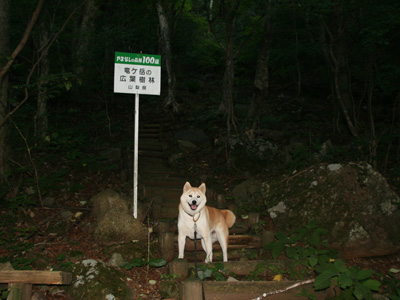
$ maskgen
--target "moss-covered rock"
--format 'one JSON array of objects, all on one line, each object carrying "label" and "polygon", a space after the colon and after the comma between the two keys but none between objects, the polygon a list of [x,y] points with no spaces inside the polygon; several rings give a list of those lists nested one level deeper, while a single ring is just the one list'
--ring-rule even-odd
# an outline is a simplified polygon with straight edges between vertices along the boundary
[{"label": "moss-covered rock", "polygon": [[275,224],[278,231],[287,233],[296,228],[302,227],[314,219],[318,221],[319,226],[328,230],[329,243],[332,247],[342,250],[347,257],[356,257],[394,253],[400,246],[399,208],[394,204],[399,202],[397,195],[391,190],[384,177],[365,162],[357,163],[319,165],[294,175],[276,179],[272,181],[263,183],[263,197],[269,208],[268,211]]},{"label": "moss-covered rock", "polygon": [[71,266],[67,271],[73,273],[73,280],[70,286],[67,287],[67,292],[73,300],[84,299],[108,300],[112,299],[119,300],[128,300],[135,299],[134,293],[126,284],[126,275],[122,272],[112,267],[108,266],[103,262],[92,259],[86,259]]}]

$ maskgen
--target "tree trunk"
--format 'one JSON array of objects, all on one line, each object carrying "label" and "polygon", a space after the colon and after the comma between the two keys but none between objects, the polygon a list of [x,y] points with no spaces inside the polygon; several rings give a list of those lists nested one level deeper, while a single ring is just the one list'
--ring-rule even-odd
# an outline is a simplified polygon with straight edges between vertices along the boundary
[{"label": "tree trunk", "polygon": [[156,6],[160,28],[160,42],[162,51],[164,58],[167,73],[168,77],[168,94],[164,102],[164,107],[171,107],[174,112],[179,112],[179,106],[177,102],[175,97],[176,91],[176,81],[175,74],[173,68],[172,57],[172,53],[170,41],[170,29],[167,16],[165,13],[163,5],[161,0],[156,0]]},{"label": "tree trunk", "polygon": [[[50,67],[50,63],[49,58],[47,53],[45,53],[39,65],[39,72],[38,91],[37,110],[35,118],[36,130],[36,136],[37,136],[44,140],[48,133],[48,112],[47,108],[48,88],[47,86]],[[40,40],[39,44],[40,48],[39,52],[39,56],[42,55],[49,41],[49,36],[48,27],[43,19],[40,28]]]},{"label": "tree trunk", "polygon": [[223,85],[223,97],[224,111],[226,112],[227,120],[227,135],[230,136],[231,130],[233,126],[236,130],[236,123],[234,111],[233,96],[234,65],[234,43],[235,23],[235,19],[228,17],[226,25],[226,33],[225,56],[226,54],[225,63],[225,67]]},{"label": "tree trunk", "polygon": [[[0,0],[0,63],[6,60],[6,58],[9,54],[9,10],[10,4],[9,0]],[[6,163],[7,149],[7,139],[8,127],[6,122],[0,128],[0,183],[3,183],[5,178],[5,172],[7,169]],[[0,122],[5,118],[7,112],[8,100],[7,102],[8,94],[8,77],[6,73],[0,81]],[[1,63],[1,69],[3,69],[3,65]]]},{"label": "tree trunk", "polygon": [[345,39],[346,36],[345,31],[346,27],[345,20],[346,16],[342,5],[338,3],[337,4],[332,13],[333,21],[330,26],[325,22],[324,18],[320,19],[325,33],[329,38],[328,42],[323,35],[322,37],[322,41],[325,48],[325,57],[329,66],[332,71],[333,80],[334,96],[340,108],[350,133],[354,136],[358,136],[357,122],[353,102],[347,65],[348,62],[346,50],[347,45]]},{"label": "tree trunk", "polygon": [[271,20],[272,14],[270,10],[272,1],[270,0],[268,6],[269,14],[265,20],[265,24],[262,43],[261,47],[259,51],[254,82],[254,89],[253,96],[248,115],[250,120],[250,125],[248,129],[252,132],[254,132],[256,126],[259,121],[259,117],[262,107],[263,102],[267,99],[268,94],[269,80],[269,62],[272,26]]},{"label": "tree trunk", "polygon": [[234,49],[236,29],[236,24],[237,14],[240,4],[240,0],[233,1],[231,0],[222,1],[222,10],[225,21],[225,43],[224,47],[225,55],[225,68],[223,80],[223,99],[220,105],[219,111],[223,113],[227,116],[227,135],[230,136],[232,127],[237,131],[236,119],[234,111],[233,92],[234,70],[235,56]]},{"label": "tree trunk", "polygon": [[79,33],[78,40],[76,45],[75,58],[75,74],[78,78],[82,78],[85,70],[85,61],[87,53],[90,49],[91,35],[93,28],[94,30],[94,25],[95,15],[97,11],[94,0],[87,0],[86,3],[85,8],[79,28]]}]

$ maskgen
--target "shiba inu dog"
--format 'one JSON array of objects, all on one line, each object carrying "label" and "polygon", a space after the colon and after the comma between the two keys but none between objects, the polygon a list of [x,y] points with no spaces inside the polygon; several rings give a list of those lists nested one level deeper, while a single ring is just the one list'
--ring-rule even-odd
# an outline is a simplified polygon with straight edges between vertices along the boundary
[{"label": "shiba inu dog", "polygon": [[233,212],[229,210],[221,210],[211,207],[206,206],[206,186],[203,182],[199,187],[192,187],[189,182],[186,182],[183,188],[183,192],[180,199],[178,222],[178,243],[179,253],[178,258],[183,258],[186,239],[187,235],[190,239],[194,239],[194,228],[196,223],[197,238],[201,240],[202,246],[206,254],[205,263],[211,263],[213,258],[212,245],[217,239],[223,251],[223,261],[226,262],[228,261],[227,249],[228,245],[229,230],[235,222],[236,218]]}]

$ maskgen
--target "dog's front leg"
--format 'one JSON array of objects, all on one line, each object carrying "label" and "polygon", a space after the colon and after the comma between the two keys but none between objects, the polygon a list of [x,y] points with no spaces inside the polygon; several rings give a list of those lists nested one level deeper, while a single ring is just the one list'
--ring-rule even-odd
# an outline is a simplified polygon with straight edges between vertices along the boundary
[{"label": "dog's front leg", "polygon": [[206,256],[205,263],[211,263],[212,261],[213,256],[212,247],[212,242],[211,238],[209,234],[206,234],[203,238],[202,242],[202,246],[203,246],[205,253],[206,251]]},{"label": "dog's front leg", "polygon": [[186,239],[186,235],[179,233],[178,236],[178,258],[183,259],[184,257],[184,251]]}]

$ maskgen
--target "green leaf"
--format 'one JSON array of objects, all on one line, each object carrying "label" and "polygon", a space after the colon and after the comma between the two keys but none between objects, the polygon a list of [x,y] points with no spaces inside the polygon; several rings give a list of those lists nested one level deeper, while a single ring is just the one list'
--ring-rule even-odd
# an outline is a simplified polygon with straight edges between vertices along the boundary
[{"label": "green leaf", "polygon": [[146,261],[142,258],[135,258],[132,262],[124,264],[122,267],[127,270],[129,270],[133,268],[134,267],[140,267],[145,265],[146,263]]},{"label": "green leaf", "polygon": [[159,267],[164,266],[168,263],[167,262],[165,259],[159,258],[151,258],[149,261],[149,266],[155,267]]},{"label": "green leaf", "polygon": [[345,264],[342,260],[336,260],[334,263],[334,265],[338,271],[338,272],[343,273],[348,272],[348,270]]},{"label": "green leaf", "polygon": [[310,245],[314,247],[318,247],[320,243],[320,237],[318,232],[313,232],[307,239],[307,241]]},{"label": "green leaf", "polygon": [[360,300],[363,299],[368,300],[373,299],[371,291],[365,286],[363,284],[359,283],[355,283],[355,287],[353,293],[353,294],[356,298]]},{"label": "green leaf", "polygon": [[311,267],[315,267],[318,262],[318,258],[314,256],[313,256],[309,258],[309,263]]},{"label": "green leaf", "polygon": [[339,286],[343,289],[347,288],[348,287],[352,286],[353,282],[353,280],[351,278],[348,273],[343,273],[339,275]]},{"label": "green leaf", "polygon": [[263,245],[263,248],[266,250],[272,250],[276,243],[278,242],[275,241],[271,241],[273,242],[270,242],[266,244]]},{"label": "green leaf", "polygon": [[276,259],[280,256],[284,249],[285,245],[282,241],[278,241],[280,242],[277,242],[274,246],[272,250],[272,255],[274,259]]},{"label": "green leaf", "polygon": [[373,272],[372,270],[360,270],[356,275],[356,279],[360,281],[370,278],[372,276]]},{"label": "green leaf", "polygon": [[225,268],[224,264],[222,263],[214,263],[214,266],[216,270],[224,270]]},{"label": "green leaf", "polygon": [[330,270],[326,270],[326,271],[317,276],[315,280],[314,285],[315,290],[322,290],[327,288],[330,287],[332,277],[336,276],[338,274]]},{"label": "green leaf", "polygon": [[287,254],[288,258],[293,259],[298,259],[299,257],[298,253],[295,248],[291,247],[288,247],[286,250],[286,256]]},{"label": "green leaf", "polygon": [[373,291],[379,292],[380,288],[379,290],[381,284],[380,282],[376,280],[370,279],[371,280],[366,280],[368,281],[363,282],[363,286],[364,285],[368,288]]},{"label": "green leaf", "polygon": [[288,239],[288,237],[282,233],[278,232],[276,234],[275,232],[275,237],[276,237],[278,241],[287,241]]}]

